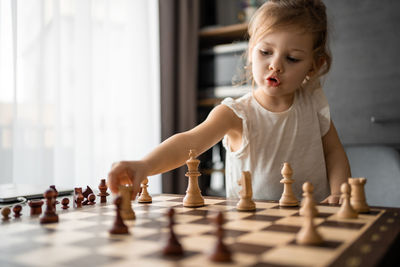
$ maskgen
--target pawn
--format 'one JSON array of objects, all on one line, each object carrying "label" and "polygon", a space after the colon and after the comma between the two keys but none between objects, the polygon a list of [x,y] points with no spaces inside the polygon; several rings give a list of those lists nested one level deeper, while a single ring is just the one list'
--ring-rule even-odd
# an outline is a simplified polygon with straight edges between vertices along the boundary
[{"label": "pawn", "polygon": [[304,214],[304,219],[302,228],[301,228],[296,237],[296,241],[298,244],[305,245],[317,245],[322,243],[323,241],[322,237],[318,232],[315,226],[313,221],[314,219],[313,213],[311,205],[307,205],[305,209]]},{"label": "pawn", "polygon": [[162,251],[163,255],[175,255],[173,256],[183,255],[183,250],[182,246],[179,242],[174,232],[173,227],[175,223],[174,220],[174,215],[175,213],[173,208],[170,208],[167,213],[169,223],[168,228],[169,226],[169,237],[167,242],[165,246]]},{"label": "pawn", "polygon": [[46,200],[46,209],[43,215],[40,219],[40,224],[54,223],[58,222],[58,216],[55,211],[54,206],[54,202],[55,192],[53,189],[49,189],[44,193],[44,197]]},{"label": "pawn", "polygon": [[350,193],[351,189],[348,183],[343,183],[341,186],[341,195],[342,203],[340,208],[338,212],[337,211],[337,216],[344,219],[357,218],[358,214],[356,210],[354,210],[350,202]]},{"label": "pawn", "polygon": [[22,209],[22,206],[19,204],[15,205],[13,208],[14,216],[15,218],[19,218],[21,215],[20,213]]},{"label": "pawn", "polygon": [[210,260],[216,262],[231,262],[232,260],[230,251],[223,241],[224,235],[224,231],[222,227],[224,220],[223,214],[220,210],[214,220],[214,224],[215,224],[217,229],[216,230],[217,241],[212,252],[210,256]]},{"label": "pawn", "polygon": [[100,203],[105,203],[107,202],[106,197],[110,194],[108,193],[107,192],[108,187],[107,187],[105,179],[101,179],[101,181],[98,187],[98,188],[100,192],[98,195],[99,197],[100,195]]},{"label": "pawn", "polygon": [[300,210],[299,209],[299,214],[302,216],[304,216],[305,212],[309,207],[307,206],[311,206],[312,213],[313,217],[316,217],[318,215],[318,211],[315,205],[315,203],[313,199],[313,194],[314,186],[309,182],[305,182],[302,187],[303,191],[303,197],[302,206]]},{"label": "pawn", "polygon": [[69,199],[67,198],[63,198],[61,202],[62,206],[62,210],[63,208],[64,210],[69,208]]},{"label": "pawn", "polygon": [[150,203],[152,202],[152,198],[149,194],[147,189],[148,187],[148,178],[146,178],[142,181],[141,185],[142,191],[138,199],[138,202],[141,203]]},{"label": "pawn", "polygon": [[9,219],[10,218],[9,215],[11,212],[10,208],[8,207],[3,207],[1,211],[2,217],[3,215],[3,220],[5,220],[5,221]]},{"label": "pawn", "polygon": [[96,202],[95,203],[96,197],[94,193],[92,193],[88,195],[88,203],[86,204],[90,205],[94,205]]},{"label": "pawn", "polygon": [[119,196],[115,198],[114,203],[116,207],[116,215],[114,223],[112,229],[108,232],[111,234],[129,234],[129,232],[128,228],[124,223],[121,216],[120,211],[122,200],[123,199]]}]

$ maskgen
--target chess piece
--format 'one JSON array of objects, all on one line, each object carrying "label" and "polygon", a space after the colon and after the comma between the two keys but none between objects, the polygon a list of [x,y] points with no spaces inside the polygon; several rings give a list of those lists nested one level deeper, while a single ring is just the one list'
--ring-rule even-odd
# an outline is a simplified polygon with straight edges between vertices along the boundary
[{"label": "chess piece", "polygon": [[351,218],[357,218],[358,216],[358,214],[356,210],[354,210],[350,202],[350,191],[351,189],[349,184],[347,183],[343,183],[341,186],[341,195],[342,203],[340,208],[338,212],[337,211],[337,216],[340,218],[350,219]]},{"label": "chess piece", "polygon": [[80,187],[74,189],[74,207],[79,208],[83,207],[82,206],[82,202],[84,199],[84,197],[82,193],[82,188]]},{"label": "chess piece", "polygon": [[42,211],[42,206],[44,202],[41,200],[30,200],[28,203],[28,204],[30,207],[30,216],[41,215]]},{"label": "chess piece", "polygon": [[243,171],[240,180],[238,180],[238,185],[243,187],[242,188],[239,193],[240,199],[236,206],[237,210],[242,211],[254,211],[256,208],[255,202],[252,199],[252,185],[251,176],[250,172],[246,171]]},{"label": "chess piece", "polygon": [[297,233],[296,237],[296,241],[298,244],[305,245],[314,245],[321,244],[323,241],[322,237],[318,232],[313,222],[314,218],[313,214],[312,207],[311,205],[307,205],[304,212],[304,217],[303,225],[299,232]]},{"label": "chess piece", "polygon": [[1,213],[3,217],[3,221],[4,219],[5,221],[9,219],[10,218],[9,215],[11,212],[10,208],[8,207],[4,207],[1,209]]},{"label": "chess piece", "polygon": [[92,193],[88,195],[88,201],[87,205],[94,205],[96,202],[95,203],[96,195],[93,193]]},{"label": "chess piece", "polygon": [[54,223],[58,222],[58,216],[55,211],[53,202],[55,201],[54,198],[56,194],[54,190],[53,189],[49,189],[44,193],[44,197],[46,200],[46,209],[44,213],[40,219],[40,224]]},{"label": "chess piece", "polygon": [[19,204],[15,205],[13,208],[14,216],[15,218],[19,218],[21,215],[22,206]]},{"label": "chess piece", "polygon": [[200,189],[198,183],[198,177],[201,175],[199,171],[198,173],[198,168],[200,161],[196,159],[195,158],[195,154],[194,150],[190,150],[189,155],[189,160],[186,161],[187,166],[188,168],[188,172],[184,175],[188,177],[189,177],[188,187],[186,193],[186,194],[183,200],[183,206],[186,207],[199,207],[204,206],[204,198],[202,197]]},{"label": "chess piece", "polygon": [[64,210],[69,208],[69,199],[67,198],[63,198],[61,202],[62,206],[62,210],[63,208]]},{"label": "chess piece", "polygon": [[294,179],[291,179],[293,172],[289,164],[285,162],[283,168],[282,167],[281,173],[284,178],[279,181],[284,184],[284,190],[282,195],[279,201],[279,205],[282,206],[298,206],[299,203],[294,194],[292,188],[292,183],[294,183]]},{"label": "chess piece", "polygon": [[141,185],[142,191],[138,199],[138,202],[141,203],[150,203],[152,202],[152,198],[149,194],[147,189],[148,187],[148,178],[146,178],[142,181]]},{"label": "chess piece", "polygon": [[59,204],[59,201],[57,201],[58,194],[59,194],[55,186],[56,185],[50,185],[50,188],[54,190],[55,192],[54,201],[55,199],[54,204],[54,209],[56,209],[56,204]]},{"label": "chess piece", "polygon": [[310,205],[312,211],[313,217],[316,217],[318,215],[318,211],[315,205],[315,203],[313,199],[313,194],[314,186],[309,182],[305,182],[302,187],[303,191],[303,197],[302,206],[299,211],[300,216],[304,216],[305,212],[305,210],[309,208]]},{"label": "chess piece", "polygon": [[106,192],[108,188],[106,184],[106,180],[105,179],[101,179],[101,181],[98,187],[98,188],[100,192],[98,195],[99,197],[100,195],[100,203],[105,203],[107,202],[106,197],[110,194]]},{"label": "chess piece", "polygon": [[121,198],[121,202],[120,209],[121,207],[120,213],[123,220],[134,220],[135,218],[135,214],[133,210],[131,205],[131,201],[133,193],[133,186],[131,185],[120,185],[119,188],[119,192],[122,199]]},{"label": "chess piece", "polygon": [[351,194],[350,201],[351,205],[357,212],[362,213],[368,213],[370,210],[368,205],[366,201],[364,186],[365,186],[367,179],[363,177],[359,178],[349,178],[348,181],[351,186]]},{"label": "chess piece", "polygon": [[223,242],[224,235],[224,231],[222,227],[222,225],[224,222],[223,214],[220,210],[214,220],[217,229],[216,231],[217,241],[212,252],[209,257],[211,261],[218,262],[230,262],[232,261],[231,254],[230,250],[228,248]]},{"label": "chess piece", "polygon": [[88,186],[87,187],[83,193],[82,194],[84,198],[84,202],[83,200],[82,205],[88,205],[89,202],[88,197],[89,195],[93,193],[92,189]]},{"label": "chess piece", "polygon": [[170,208],[167,213],[169,224],[168,223],[169,231],[169,236],[167,242],[162,251],[163,255],[173,255],[177,256],[179,255],[183,255],[183,250],[182,246],[179,242],[174,232],[173,227],[175,223],[174,222],[174,215],[175,213],[173,208]]},{"label": "chess piece", "polygon": [[129,234],[129,232],[128,228],[124,223],[121,216],[120,212],[122,199],[121,196],[119,196],[115,198],[114,203],[116,207],[116,214],[115,221],[114,221],[112,229],[108,232],[111,234]]}]

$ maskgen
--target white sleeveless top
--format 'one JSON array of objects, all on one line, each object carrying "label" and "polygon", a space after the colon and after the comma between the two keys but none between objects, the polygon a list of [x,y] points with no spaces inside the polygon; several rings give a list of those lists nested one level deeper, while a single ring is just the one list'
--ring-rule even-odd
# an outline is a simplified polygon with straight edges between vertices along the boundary
[{"label": "white sleeveless top", "polygon": [[237,99],[227,98],[221,102],[232,109],[237,116],[242,119],[243,127],[241,148],[234,152],[230,149],[228,136],[224,137],[223,144],[226,149],[226,164],[225,168],[226,184],[226,197],[231,198],[239,198],[240,187],[237,183],[243,171],[250,171],[252,176],[253,199],[279,200],[283,191],[283,184],[279,183],[282,178],[281,171],[284,162],[290,163],[293,171],[292,177],[295,181],[292,185],[295,194],[300,202],[302,195],[302,186],[304,182],[309,181],[314,185],[314,201],[321,201],[329,195],[330,191],[326,171],[326,167],[323,150],[322,138],[328,131],[330,127],[330,114],[328,102],[320,87],[311,91],[303,88],[297,90],[291,107],[287,111],[277,113],[268,111],[259,104],[251,92]]}]

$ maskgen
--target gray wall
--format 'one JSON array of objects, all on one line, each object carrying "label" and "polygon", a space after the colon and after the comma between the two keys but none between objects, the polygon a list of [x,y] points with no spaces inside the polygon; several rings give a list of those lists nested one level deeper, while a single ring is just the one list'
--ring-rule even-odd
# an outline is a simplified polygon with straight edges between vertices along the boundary
[{"label": "gray wall", "polygon": [[[332,68],[326,79],[324,89],[331,107],[331,114],[342,141],[345,145],[352,144],[378,144],[389,145],[399,148],[400,144],[400,27],[400,1],[388,0],[325,0],[331,25],[331,48],[333,56],[333,63]],[[382,123],[371,123],[371,116],[387,121]]]}]

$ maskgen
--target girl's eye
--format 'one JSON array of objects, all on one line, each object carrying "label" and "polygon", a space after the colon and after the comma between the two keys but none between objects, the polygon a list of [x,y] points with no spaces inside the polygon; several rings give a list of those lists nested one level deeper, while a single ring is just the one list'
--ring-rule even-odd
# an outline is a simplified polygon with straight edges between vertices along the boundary
[{"label": "girl's eye", "polygon": [[260,53],[263,55],[269,55],[272,53],[270,51],[266,50],[260,50]]},{"label": "girl's eye", "polygon": [[292,57],[288,56],[287,59],[289,62],[295,63],[301,61],[299,59]]}]

